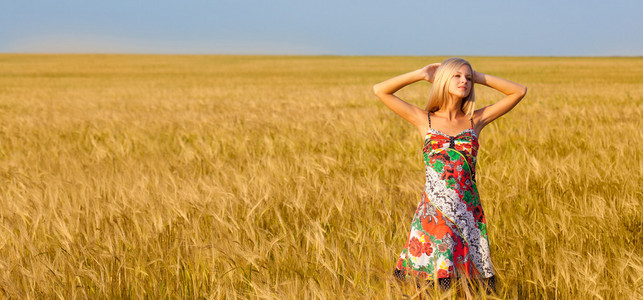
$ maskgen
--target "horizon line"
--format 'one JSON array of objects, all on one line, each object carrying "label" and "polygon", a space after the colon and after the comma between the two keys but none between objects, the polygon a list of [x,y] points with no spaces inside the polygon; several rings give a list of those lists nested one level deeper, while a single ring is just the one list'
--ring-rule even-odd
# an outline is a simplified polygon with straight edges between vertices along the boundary
[{"label": "horizon line", "polygon": [[583,58],[642,58],[643,54],[639,55],[620,55],[616,54],[610,55],[504,55],[468,54],[428,54],[424,55],[414,54],[303,54],[281,53],[256,53],[252,54],[246,53],[162,53],[124,52],[4,52],[0,51],[0,55],[127,55],[172,56],[258,56],[295,57],[526,57],[563,58],[567,57],[572,58],[576,57]]}]

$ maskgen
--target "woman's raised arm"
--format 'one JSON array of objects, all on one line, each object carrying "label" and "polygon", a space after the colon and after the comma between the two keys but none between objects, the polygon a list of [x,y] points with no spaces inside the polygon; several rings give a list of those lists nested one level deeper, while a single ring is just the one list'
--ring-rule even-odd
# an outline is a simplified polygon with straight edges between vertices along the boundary
[{"label": "woman's raised arm", "polygon": [[400,116],[420,129],[425,118],[425,114],[423,110],[418,107],[406,102],[393,94],[408,85],[418,81],[425,80],[432,83],[435,71],[440,65],[439,63],[427,65],[423,68],[404,74],[392,78],[377,84],[372,87],[375,94],[387,107]]},{"label": "woman's raised arm", "polygon": [[485,126],[509,111],[519,103],[526,94],[527,88],[520,84],[498,77],[478,72],[474,72],[474,82],[488,86],[497,90],[506,95],[503,99],[491,105],[481,108],[476,111],[477,119],[476,121],[477,133]]}]

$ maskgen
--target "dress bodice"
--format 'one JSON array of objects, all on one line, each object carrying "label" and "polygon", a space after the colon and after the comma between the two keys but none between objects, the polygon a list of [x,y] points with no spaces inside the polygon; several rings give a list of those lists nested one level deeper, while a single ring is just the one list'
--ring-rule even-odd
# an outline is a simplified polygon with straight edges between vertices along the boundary
[{"label": "dress bodice", "polygon": [[468,165],[471,171],[472,178],[475,180],[475,172],[476,158],[479,146],[477,136],[473,128],[467,129],[454,136],[450,136],[432,128],[430,128],[425,136],[423,150],[424,161],[428,166],[430,163],[430,157],[443,151],[455,153],[454,150],[465,158]]}]

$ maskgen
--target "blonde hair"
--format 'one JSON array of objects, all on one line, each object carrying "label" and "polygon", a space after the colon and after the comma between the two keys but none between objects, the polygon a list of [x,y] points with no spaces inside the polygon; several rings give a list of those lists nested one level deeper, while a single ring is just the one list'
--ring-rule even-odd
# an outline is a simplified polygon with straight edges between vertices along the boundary
[{"label": "blonde hair", "polygon": [[[461,66],[466,65],[473,71],[471,64],[467,61],[461,58],[454,58],[456,57],[444,60],[435,72],[433,84],[429,93],[428,102],[426,108],[429,112],[434,112],[440,109],[447,102],[449,95],[448,87],[449,81],[460,68]],[[474,84],[472,84],[470,92],[466,97],[462,99],[461,108],[462,112],[472,118],[475,107],[475,99]]]}]

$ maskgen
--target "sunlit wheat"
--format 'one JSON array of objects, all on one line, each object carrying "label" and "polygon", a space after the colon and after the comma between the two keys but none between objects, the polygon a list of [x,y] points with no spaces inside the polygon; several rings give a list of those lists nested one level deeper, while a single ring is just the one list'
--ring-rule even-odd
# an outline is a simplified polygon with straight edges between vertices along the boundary
[{"label": "sunlit wheat", "polygon": [[[424,181],[420,138],[414,128],[388,110],[371,93],[372,84],[439,60],[444,57],[342,57],[15,55],[3,54],[0,59],[0,295],[9,298],[256,298],[279,299],[326,298],[411,298],[434,291],[419,291],[413,283],[400,284],[392,276],[395,260],[404,243]],[[478,183],[489,226],[493,260],[500,282],[498,297],[517,299],[643,299],[643,258],[642,169],[643,58],[494,58],[468,57],[475,69],[528,85],[530,94],[511,112],[482,131]],[[429,83],[418,83],[399,92],[403,98],[424,107]],[[478,107],[492,103],[501,96],[490,88],[478,87]]]}]

